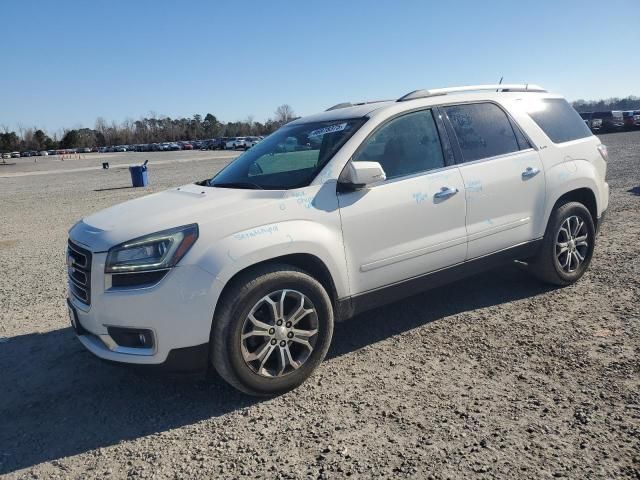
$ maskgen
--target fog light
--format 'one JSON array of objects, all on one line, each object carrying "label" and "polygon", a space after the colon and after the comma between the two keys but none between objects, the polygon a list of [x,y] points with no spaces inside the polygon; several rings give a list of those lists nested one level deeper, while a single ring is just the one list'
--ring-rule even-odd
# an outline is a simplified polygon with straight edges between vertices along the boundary
[{"label": "fog light", "polygon": [[153,334],[151,330],[143,329],[134,329],[118,327],[108,327],[107,330],[109,335],[118,346],[130,348],[144,348],[146,349],[153,348],[154,344]]}]

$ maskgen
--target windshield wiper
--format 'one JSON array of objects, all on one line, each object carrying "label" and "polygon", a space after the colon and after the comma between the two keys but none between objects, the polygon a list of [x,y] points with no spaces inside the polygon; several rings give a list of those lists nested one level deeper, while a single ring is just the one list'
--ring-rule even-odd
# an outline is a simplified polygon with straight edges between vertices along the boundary
[{"label": "windshield wiper", "polygon": [[248,182],[228,182],[226,183],[211,183],[210,185],[214,187],[227,188],[255,189],[263,190],[264,188],[254,183]]}]

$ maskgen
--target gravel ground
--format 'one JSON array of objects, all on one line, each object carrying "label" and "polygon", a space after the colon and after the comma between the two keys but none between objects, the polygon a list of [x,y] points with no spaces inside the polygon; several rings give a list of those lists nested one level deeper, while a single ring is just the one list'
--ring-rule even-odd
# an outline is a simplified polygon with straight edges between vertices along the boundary
[{"label": "gravel ground", "polygon": [[[243,396],[217,378],[201,379],[147,375],[100,362],[83,349],[70,330],[66,314],[64,253],[67,229],[81,216],[121,201],[209,176],[228,161],[228,153],[195,152],[107,155],[115,165],[151,158],[151,189],[130,189],[127,169],[76,170],[99,165],[102,159],[43,161],[35,167],[25,163],[0,168],[0,474],[9,478],[232,478],[245,476],[275,478],[397,477],[402,478],[640,478],[640,346],[638,320],[640,316],[640,132],[602,136],[610,150],[611,205],[591,269],[577,285],[559,290],[542,286],[516,265],[480,275],[374,311],[337,325],[332,350],[316,374],[299,389],[277,398],[261,400]],[[65,173],[45,173],[66,168]]]}]

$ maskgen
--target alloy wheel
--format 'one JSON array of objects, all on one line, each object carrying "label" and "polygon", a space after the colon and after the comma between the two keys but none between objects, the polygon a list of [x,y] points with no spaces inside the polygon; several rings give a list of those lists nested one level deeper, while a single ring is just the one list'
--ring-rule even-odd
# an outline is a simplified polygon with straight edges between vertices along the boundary
[{"label": "alloy wheel", "polygon": [[578,216],[574,215],[564,220],[556,236],[555,253],[560,268],[567,273],[574,273],[583,264],[587,257],[589,249],[589,237],[586,222]]},{"label": "alloy wheel", "polygon": [[241,337],[241,348],[243,359],[255,374],[267,377],[282,377],[300,368],[311,355],[315,347],[318,336],[319,323],[316,308],[308,297],[299,291],[284,288],[264,296],[254,305],[244,321]]}]

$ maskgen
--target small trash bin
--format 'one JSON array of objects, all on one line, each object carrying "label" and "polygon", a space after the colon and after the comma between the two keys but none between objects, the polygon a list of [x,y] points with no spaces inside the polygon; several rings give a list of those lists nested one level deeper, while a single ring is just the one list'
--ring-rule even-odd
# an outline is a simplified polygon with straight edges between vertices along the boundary
[{"label": "small trash bin", "polygon": [[144,164],[140,166],[130,166],[129,170],[133,187],[144,187],[149,184],[147,166],[148,160],[145,160]]}]

